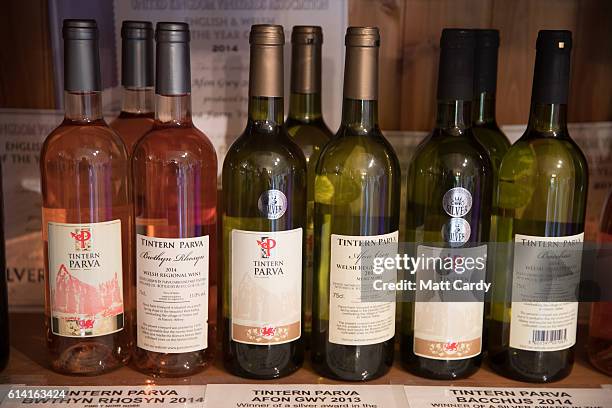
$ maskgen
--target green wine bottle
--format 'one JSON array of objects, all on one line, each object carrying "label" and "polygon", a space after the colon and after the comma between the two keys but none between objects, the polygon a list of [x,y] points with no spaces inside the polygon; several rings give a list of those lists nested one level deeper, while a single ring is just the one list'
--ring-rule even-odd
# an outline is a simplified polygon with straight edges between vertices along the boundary
[{"label": "green wine bottle", "polygon": [[489,354],[492,367],[501,374],[517,380],[535,382],[549,382],[563,378],[571,372],[577,325],[578,302],[575,297],[580,277],[588,176],[587,163],[579,148],[569,136],[566,121],[572,39],[569,31],[543,31],[538,32],[530,116],[526,132],[508,151],[501,163],[494,219],[497,226],[497,247],[493,277],[492,316],[489,331]]},{"label": "green wine bottle", "polygon": [[292,34],[291,92],[288,118],[285,124],[288,132],[303,151],[307,164],[307,207],[306,230],[305,262],[303,283],[304,337],[306,345],[308,345],[311,331],[312,315],[313,256],[314,244],[314,188],[315,168],[322,149],[332,136],[322,117],[321,106],[321,67],[323,34],[320,26],[294,26]]},{"label": "green wine bottle", "polygon": [[[349,27],[346,36],[346,55],[344,81],[344,97],[341,126],[337,133],[323,150],[316,167],[314,219],[315,237],[314,264],[312,359],[314,368],[322,375],[336,379],[357,381],[373,379],[386,373],[393,363],[395,324],[395,301],[362,302],[361,292],[364,275],[372,276],[364,260],[366,252],[371,255],[386,251],[393,256],[397,253],[400,191],[400,168],[395,152],[379,130],[377,109],[378,87],[377,81],[378,69],[379,32],[377,28]],[[396,249],[389,251],[389,246]]]},{"label": "green wine bottle", "polygon": [[[472,107],[473,115],[473,122],[472,131],[474,135],[487,151],[492,164],[493,176],[493,192],[497,192],[497,174],[502,160],[510,146],[510,142],[498,126],[496,119],[496,96],[499,38],[499,31],[491,29],[475,29],[476,43],[474,73],[474,91]],[[489,297],[485,304],[485,327],[483,331],[483,345],[486,349],[491,310]],[[492,241],[496,235],[496,226],[492,217],[490,236]],[[495,248],[489,245],[489,264],[494,258]],[[495,193],[493,199],[493,206],[495,206]],[[488,269],[489,275],[492,269]],[[488,282],[492,278],[488,276]]]},{"label": "green wine bottle", "polygon": [[440,43],[441,51],[439,64],[437,117],[435,129],[418,147],[409,168],[407,189],[406,236],[409,254],[414,257],[467,260],[472,257],[472,267],[466,272],[458,261],[457,266],[444,269],[437,267],[422,267],[415,270],[417,284],[416,301],[402,303],[401,351],[403,366],[417,375],[437,379],[454,379],[468,376],[477,370],[482,360],[482,333],[484,317],[484,296],[455,299],[451,301],[442,294],[435,294],[436,298],[425,300],[421,293],[420,282],[466,279],[485,282],[487,246],[490,230],[493,170],[486,150],[476,139],[472,132],[471,105],[473,94],[475,35],[472,30],[456,29],[443,29]]},{"label": "green wine bottle", "polygon": [[503,157],[510,146],[510,142],[498,126],[495,115],[496,101],[497,75],[499,39],[499,31],[490,29],[475,29],[476,41],[474,73],[473,120],[472,132],[476,138],[487,150],[495,172],[496,173]]},{"label": "green wine bottle", "polygon": [[251,43],[248,120],[245,131],[233,144],[227,153],[222,170],[223,198],[223,229],[224,263],[222,298],[224,363],[227,370],[236,375],[258,379],[271,379],[287,375],[298,369],[303,362],[302,325],[302,267],[303,238],[306,216],[306,162],[301,149],[293,142],[283,126],[283,54],[284,36],[282,27],[274,25],[253,25],[249,38]]}]

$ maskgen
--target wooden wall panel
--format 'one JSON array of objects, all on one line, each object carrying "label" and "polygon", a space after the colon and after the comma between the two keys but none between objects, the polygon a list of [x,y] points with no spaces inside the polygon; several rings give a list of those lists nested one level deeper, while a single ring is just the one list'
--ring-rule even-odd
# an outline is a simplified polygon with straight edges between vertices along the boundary
[{"label": "wooden wall panel", "polygon": [[49,34],[48,6],[46,0],[21,0],[2,2],[2,10],[0,17],[0,108],[55,108],[53,65]]},{"label": "wooden wall panel", "polygon": [[[384,129],[425,130],[431,129],[434,119],[440,30],[444,27],[493,27],[501,30],[501,40],[498,85],[498,119],[501,124],[519,124],[527,121],[535,52],[535,40],[539,29],[565,28],[574,31],[574,44],[569,121],[580,122],[612,120],[612,2],[606,0],[349,0],[349,24],[354,25],[371,25],[380,27],[382,39],[380,73],[380,124]],[[19,108],[55,108],[52,54],[50,46],[47,0],[4,1],[0,22],[0,107]]]},{"label": "wooden wall panel", "polygon": [[527,122],[529,112],[535,55],[535,45],[538,31],[542,29],[566,29],[576,32],[577,1],[557,0],[515,0],[510,2],[503,0],[494,0],[492,27],[500,30],[500,48],[498,74],[497,109],[497,119],[502,124],[521,124]]},{"label": "wooden wall panel", "polygon": [[569,106],[569,120],[577,122],[612,120],[612,1],[588,0],[580,0],[578,4],[576,28],[574,36],[573,70]]},{"label": "wooden wall panel", "polygon": [[349,25],[356,26],[379,26],[381,34],[381,41],[379,75],[379,92],[380,96],[379,109],[379,121],[384,129],[400,129],[401,95],[398,90],[402,80],[402,32],[405,4],[404,0],[349,0]]},{"label": "wooden wall panel", "polygon": [[436,89],[438,65],[440,32],[445,27],[462,27],[485,28],[490,25],[492,1],[488,0],[405,0],[405,13],[403,33],[401,104],[400,124],[402,130],[430,130],[434,122]]}]

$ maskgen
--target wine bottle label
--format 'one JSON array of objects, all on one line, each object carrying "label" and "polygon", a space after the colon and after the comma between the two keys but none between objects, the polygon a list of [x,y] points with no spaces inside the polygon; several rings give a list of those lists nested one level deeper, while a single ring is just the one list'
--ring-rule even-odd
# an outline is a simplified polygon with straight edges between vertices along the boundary
[{"label": "wine bottle label", "polygon": [[584,233],[571,236],[557,237],[544,237],[515,234],[512,291],[512,303],[510,329],[510,347],[530,351],[557,351],[572,347],[576,341],[576,335],[578,311],[577,293],[580,278]]},{"label": "wine bottle label", "polygon": [[[414,335],[413,350],[415,355],[427,358],[441,360],[458,360],[470,358],[479,355],[482,350],[482,340],[484,305],[481,297],[455,288],[463,288],[463,284],[485,281],[487,245],[468,248],[444,248],[419,245],[416,253],[424,259],[453,260],[453,266],[447,269],[441,263],[421,264],[416,271],[417,289],[414,316]],[[433,289],[424,289],[443,282],[452,282],[454,291],[446,292]],[[460,259],[470,259],[476,262],[459,262]],[[478,301],[470,301],[472,296]],[[461,286],[453,286],[459,282]]]},{"label": "wine bottle label", "polygon": [[114,220],[109,222],[72,224],[48,222],[49,293],[51,317],[51,329],[54,334],[67,337],[90,337],[101,336],[120,331],[124,328],[124,319],[121,220]]},{"label": "wine bottle label", "polygon": [[137,344],[139,348],[158,353],[181,353],[198,351],[208,348],[209,255],[209,236],[189,238],[160,238],[138,234],[136,238],[137,300]]},{"label": "wine bottle label", "polygon": [[387,341],[395,336],[395,301],[363,301],[370,298],[374,289],[370,282],[377,278],[373,271],[373,261],[374,257],[387,258],[394,258],[398,250],[398,231],[386,234],[370,236],[353,236],[332,234],[331,239],[329,333],[329,342],[336,344],[349,345],[370,345]]},{"label": "wine bottle label", "polygon": [[301,335],[302,263],[303,228],[276,232],[231,230],[231,338],[236,342],[248,344],[283,344],[299,339]]}]

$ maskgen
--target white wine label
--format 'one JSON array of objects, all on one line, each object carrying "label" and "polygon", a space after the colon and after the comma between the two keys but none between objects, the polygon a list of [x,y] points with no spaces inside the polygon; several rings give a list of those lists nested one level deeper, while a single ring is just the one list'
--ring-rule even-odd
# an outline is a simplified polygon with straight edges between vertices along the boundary
[{"label": "white wine label", "polygon": [[211,384],[206,386],[206,396],[203,408],[236,408],[240,407],[295,408],[393,408],[407,407],[403,388],[392,385],[357,385],[339,384],[335,385],[313,384]]},{"label": "white wine label", "polygon": [[274,232],[231,230],[231,336],[234,341],[247,344],[284,344],[295,340],[301,337],[302,259],[303,231],[301,227],[291,230]]},{"label": "white wine label", "polygon": [[562,350],[572,347],[576,341],[576,335],[578,312],[577,292],[580,278],[584,233],[571,236],[557,237],[541,237],[515,234],[512,291],[512,303],[510,329],[510,347],[530,351],[553,351]]},{"label": "white wine label", "polygon": [[90,337],[107,335],[122,330],[124,326],[121,220],[114,220],[106,222],[78,224],[71,224],[48,222],[49,292],[51,315],[51,329],[54,334],[67,337]]},{"label": "white wine label", "polygon": [[136,242],[137,294],[137,346],[146,350],[161,353],[182,353],[202,350],[208,348],[209,246],[209,236],[189,238],[160,238],[137,234]]},{"label": "white wine label", "polygon": [[472,206],[472,196],[469,190],[462,187],[455,187],[446,192],[443,197],[443,208],[448,215],[452,217],[463,217],[468,214]]},{"label": "white wine label", "polygon": [[405,386],[405,394],[406,400],[403,406],[413,408],[452,407],[471,408],[505,408],[509,407],[518,408],[558,408],[565,407],[584,408],[595,407],[599,408],[610,407],[611,396],[608,390],[597,388],[515,388],[510,386],[498,387],[470,387],[448,386]]},{"label": "white wine label", "polygon": [[[479,355],[482,350],[482,338],[484,301],[468,301],[470,293],[463,294],[463,289],[456,289],[454,293],[446,294],[441,291],[417,290],[417,302],[415,300],[413,350],[416,355],[426,358],[444,360],[458,360],[470,358]],[[461,283],[455,288],[464,288],[466,284],[484,282],[486,270],[487,245],[470,248],[441,248],[421,245],[417,249],[417,255],[429,259],[454,260],[452,270],[443,269],[442,264],[423,265],[416,272],[417,289],[432,282],[432,286],[446,282]],[[462,259],[476,260],[471,263],[460,261]],[[455,295],[455,299],[446,299]],[[474,294],[475,299],[480,297]]]},{"label": "white wine label", "polygon": [[363,301],[364,294],[369,290],[370,282],[379,277],[373,273],[373,258],[394,258],[398,250],[398,231],[386,234],[370,236],[354,236],[331,234],[331,241],[329,332],[329,341],[334,344],[351,345],[369,345],[383,342],[395,337],[395,301]]},{"label": "white wine label", "polygon": [[271,189],[263,192],[258,199],[258,207],[262,215],[271,220],[275,220],[281,218],[285,213],[287,209],[287,200],[286,196],[281,190]]}]

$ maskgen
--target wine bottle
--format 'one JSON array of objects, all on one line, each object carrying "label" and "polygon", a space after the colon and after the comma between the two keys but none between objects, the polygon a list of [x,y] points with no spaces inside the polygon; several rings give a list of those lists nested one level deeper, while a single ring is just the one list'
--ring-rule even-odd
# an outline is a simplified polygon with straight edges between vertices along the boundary
[{"label": "wine bottle", "polygon": [[248,118],[245,130],[227,152],[222,171],[224,268],[222,294],[224,364],[228,371],[239,376],[258,379],[270,379],[285,376],[297,370],[303,362],[302,317],[302,303],[303,237],[306,219],[306,162],[300,148],[291,139],[283,125],[283,56],[284,34],[281,25],[253,25],[250,34],[250,68]]},{"label": "wine bottle", "polygon": [[203,369],[210,361],[208,320],[209,300],[209,276],[216,273],[216,232],[217,158],[213,145],[206,136],[194,126],[191,118],[190,31],[187,23],[158,23],[156,27],[156,103],[154,128],[142,137],[135,147],[132,160],[136,234],[136,304],[137,312],[136,343],[132,361],[138,370],[154,376],[175,377],[193,374]]},{"label": "wine bottle", "polygon": [[608,375],[612,376],[612,285],[610,281],[610,257],[612,253],[610,246],[612,243],[612,193],[610,193],[605,203],[601,221],[600,230],[598,236],[599,247],[596,259],[596,280],[599,284],[600,290],[600,300],[592,302],[589,327],[589,333],[587,347],[587,351],[590,362],[598,369]]},{"label": "wine bottle", "polygon": [[0,372],[7,366],[9,358],[10,350],[9,322],[8,301],[5,248],[4,229],[3,192],[2,185],[2,171],[0,165]]},{"label": "wine bottle", "polygon": [[121,30],[122,44],[121,76],[122,92],[122,107],[119,116],[109,124],[120,136],[126,145],[129,154],[131,154],[137,141],[152,128],[154,116],[153,102],[154,98],[153,84],[154,80],[154,47],[153,28],[151,22],[137,21],[123,21]]},{"label": "wine bottle", "polygon": [[102,115],[97,23],[93,20],[64,20],[63,28],[64,48],[65,119],[46,139],[41,151],[42,213],[46,290],[45,313],[46,334],[52,368],[60,373],[80,375],[93,375],[115,369],[128,361],[131,343],[130,326],[133,313],[130,303],[132,254],[132,200],[129,179],[128,153],[122,139],[104,122]]},{"label": "wine bottle", "polygon": [[520,139],[509,149],[500,166],[494,222],[497,226],[497,247],[493,277],[492,312],[489,334],[489,353],[491,366],[505,376],[519,380],[533,382],[549,382],[563,378],[569,374],[572,368],[576,335],[578,307],[576,295],[580,277],[586,201],[588,171],[585,157],[567,131],[567,106],[570,66],[571,32],[542,30],[538,34],[530,116],[527,129]]},{"label": "wine bottle", "polygon": [[[474,91],[472,107],[473,114],[472,131],[476,138],[486,150],[492,165],[492,176],[493,206],[495,206],[495,193],[497,189],[497,173],[502,160],[510,145],[509,141],[498,125],[496,119],[496,96],[499,38],[499,31],[491,29],[475,29],[476,41],[474,75]],[[483,346],[486,350],[491,304],[488,295],[485,304],[485,326],[483,330]],[[491,229],[489,237],[493,240],[496,235],[496,226],[492,217]],[[489,264],[494,259],[495,249],[493,243],[493,247],[489,246]],[[486,280],[490,281],[491,277],[489,275]]]},{"label": "wine bottle", "polygon": [[346,53],[344,80],[344,96],[341,125],[337,133],[323,150],[316,167],[314,219],[315,237],[314,262],[312,360],[314,368],[322,375],[336,379],[362,381],[376,378],[386,373],[393,363],[395,326],[395,301],[362,301],[362,283],[371,278],[371,269],[364,259],[374,254],[395,256],[397,252],[400,196],[400,167],[395,152],[383,135],[378,124],[378,58],[380,39],[378,27],[349,27],[345,37]]},{"label": "wine bottle", "polygon": [[312,290],[313,268],[314,230],[314,186],[315,168],[322,149],[332,136],[322,117],[321,106],[321,67],[323,34],[320,26],[294,26],[292,34],[291,92],[288,118],[285,124],[288,132],[300,147],[306,159],[307,167],[307,207],[305,260],[303,284],[304,334],[305,341],[308,346],[311,331],[312,315]]},{"label": "wine bottle", "polygon": [[[447,259],[466,259],[480,260],[479,265],[463,270],[463,262],[443,268],[423,266],[414,271],[418,289],[421,282],[464,281],[478,282],[486,280],[486,259],[490,228],[493,169],[486,150],[476,139],[472,131],[471,106],[473,94],[475,35],[472,30],[458,29],[444,29],[441,36],[438,80],[436,125],[433,131],[417,148],[408,171],[406,221],[406,238],[410,256]],[[432,298],[424,295],[426,291],[417,289],[415,302],[403,302],[402,314],[401,353],[404,366],[417,375],[437,379],[454,379],[467,377],[477,370],[482,361],[482,335],[484,316],[484,297],[447,297],[441,291]]]},{"label": "wine bottle", "polygon": [[487,151],[495,173],[496,174],[502,159],[510,146],[510,142],[498,126],[495,116],[499,38],[499,31],[491,29],[475,29],[476,42],[474,71],[473,120],[472,132],[478,141],[484,146]]}]

